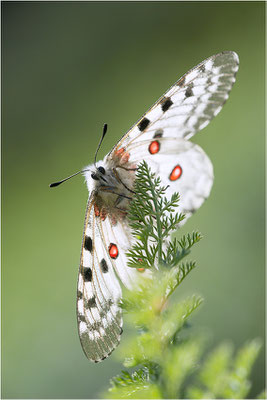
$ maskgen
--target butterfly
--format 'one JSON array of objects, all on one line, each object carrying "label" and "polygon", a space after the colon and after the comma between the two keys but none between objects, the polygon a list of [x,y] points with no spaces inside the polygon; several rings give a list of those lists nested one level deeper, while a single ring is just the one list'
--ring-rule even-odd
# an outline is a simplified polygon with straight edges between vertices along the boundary
[{"label": "butterfly", "polygon": [[[132,244],[132,237],[127,219],[127,211],[134,192],[135,173],[141,160],[145,160],[153,172],[159,176],[163,184],[168,186],[166,194],[168,198],[175,192],[179,192],[180,196],[179,210],[188,217],[201,206],[210,193],[213,182],[213,169],[211,161],[200,147],[188,140],[198,131],[206,127],[213,117],[219,113],[228,97],[234,82],[239,63],[238,55],[231,51],[225,51],[208,58],[182,76],[130,129],[117,143],[104,159],[86,167],[80,172],[84,174],[89,192],[89,198],[86,211],[78,280],[77,297],[77,317],[80,341],[85,354],[90,361],[97,362],[106,359],[119,344],[122,331],[122,313],[118,303],[122,295],[120,282],[130,290],[140,273],[137,269],[128,267],[126,253]],[[106,133],[107,125],[104,125],[102,140]],[[49,186],[57,186],[60,182]]]}]

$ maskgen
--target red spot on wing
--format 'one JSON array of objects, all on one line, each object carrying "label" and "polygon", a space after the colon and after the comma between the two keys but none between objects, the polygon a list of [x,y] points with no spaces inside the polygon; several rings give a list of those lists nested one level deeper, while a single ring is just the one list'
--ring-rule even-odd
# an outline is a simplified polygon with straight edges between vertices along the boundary
[{"label": "red spot on wing", "polygon": [[121,155],[125,152],[125,148],[122,148],[118,149],[115,153],[116,156],[120,156]]},{"label": "red spot on wing", "polygon": [[121,164],[125,164],[129,161],[130,155],[123,146],[122,148],[118,149],[115,153],[115,156],[119,159]]},{"label": "red spot on wing", "polygon": [[95,216],[98,217],[100,215],[100,211],[98,206],[95,204],[94,207]]},{"label": "red spot on wing", "polygon": [[119,253],[117,245],[113,243],[110,243],[109,247],[108,251],[109,249],[109,254],[112,259],[116,259],[118,257]]},{"label": "red spot on wing", "polygon": [[158,153],[160,149],[160,145],[159,141],[155,140],[156,141],[152,141],[149,146],[148,151],[149,149],[150,154],[154,154]]},{"label": "red spot on wing", "polygon": [[169,178],[171,181],[175,181],[181,177],[182,173],[182,169],[180,165],[176,165],[173,169],[169,176]]}]

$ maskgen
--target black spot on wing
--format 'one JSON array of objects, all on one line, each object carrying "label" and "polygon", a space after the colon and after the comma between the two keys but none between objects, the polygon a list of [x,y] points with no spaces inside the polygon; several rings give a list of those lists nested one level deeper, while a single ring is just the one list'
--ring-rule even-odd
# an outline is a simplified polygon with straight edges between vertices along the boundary
[{"label": "black spot on wing", "polygon": [[79,323],[80,322],[86,322],[86,319],[84,315],[80,314],[78,314]]},{"label": "black spot on wing", "polygon": [[139,122],[138,126],[137,124],[138,127],[141,132],[145,130],[149,124],[150,122],[150,120],[145,117]]},{"label": "black spot on wing", "polygon": [[92,298],[88,300],[87,305],[88,308],[92,308],[96,307],[96,299],[94,295]]},{"label": "black spot on wing", "polygon": [[112,299],[110,297],[107,302],[108,309],[109,308],[114,304],[114,303]]},{"label": "black spot on wing", "polygon": [[164,98],[161,103],[161,107],[163,112],[165,112],[170,108],[173,103],[170,97],[166,97],[168,98]]},{"label": "black spot on wing", "polygon": [[202,63],[199,67],[199,71],[203,73],[205,72],[205,65],[203,64]]},{"label": "black spot on wing", "polygon": [[91,237],[87,236],[85,236],[84,245],[84,249],[90,252],[92,251],[92,241]]},{"label": "black spot on wing", "polygon": [[107,263],[105,259],[102,259],[100,263],[101,269],[103,273],[107,273],[108,271],[108,267]]},{"label": "black spot on wing", "polygon": [[161,138],[163,135],[163,130],[162,129],[158,129],[155,133],[153,137],[154,138]]},{"label": "black spot on wing", "polygon": [[193,96],[193,94],[192,85],[188,86],[185,93],[185,97],[187,98]]},{"label": "black spot on wing", "polygon": [[85,268],[85,266],[82,270],[83,278],[85,282],[91,282],[92,280],[92,269],[90,268]]}]

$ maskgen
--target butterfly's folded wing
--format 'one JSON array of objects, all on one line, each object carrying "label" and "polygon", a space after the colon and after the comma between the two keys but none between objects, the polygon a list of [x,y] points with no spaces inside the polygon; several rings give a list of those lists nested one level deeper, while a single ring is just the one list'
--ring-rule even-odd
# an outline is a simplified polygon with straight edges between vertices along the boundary
[{"label": "butterfly's folded wing", "polygon": [[[105,246],[108,251],[108,255],[114,271],[116,275],[127,289],[131,289],[136,283],[138,273],[136,269],[127,266],[127,258],[126,254],[130,247],[132,243],[132,238],[127,218],[119,220],[113,225],[112,220],[108,215],[103,222],[99,217],[97,221],[100,227],[101,233],[103,240]],[[116,256],[110,256],[109,250],[111,246],[115,246],[116,250]]]},{"label": "butterfly's folded wing", "polygon": [[122,331],[122,317],[120,308],[118,302],[121,298],[121,290],[118,278],[130,290],[136,281],[138,272],[134,269],[127,266],[127,262],[126,253],[130,246],[131,239],[129,227],[126,220],[122,219],[118,219],[115,224],[112,216],[108,214],[103,219],[95,210],[94,194],[92,195],[88,202],[86,214],[78,282],[77,305],[77,314],[79,333],[80,338],[83,349],[88,359],[97,362],[101,361],[107,357],[119,344]]},{"label": "butterfly's folded wing", "polygon": [[91,360],[97,362],[106,358],[116,348],[119,343],[122,330],[122,322],[121,311],[118,305],[118,301],[121,297],[121,288],[115,275],[111,261],[99,226],[98,219],[95,215],[93,195],[89,200],[86,215],[78,281],[77,306],[77,314],[79,333],[80,338],[83,349],[87,357]]},{"label": "butterfly's folded wing", "polygon": [[119,148],[124,147],[139,140],[152,139],[157,133],[164,137],[189,138],[193,136],[196,132],[206,127],[213,117],[217,115],[228,98],[231,89],[235,81],[235,76],[238,69],[239,62],[237,54],[231,51],[227,51],[211,56],[189,71],[172,86],[140,119],[120,140],[113,150],[115,151]]}]

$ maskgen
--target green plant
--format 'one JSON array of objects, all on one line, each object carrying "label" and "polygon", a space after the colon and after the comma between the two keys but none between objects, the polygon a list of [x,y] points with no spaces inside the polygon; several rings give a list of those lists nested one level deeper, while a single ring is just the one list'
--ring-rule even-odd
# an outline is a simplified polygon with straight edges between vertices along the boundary
[{"label": "green plant", "polygon": [[195,262],[183,260],[190,252],[193,245],[202,238],[198,231],[178,239],[170,240],[170,235],[184,219],[184,215],[176,212],[180,196],[175,192],[169,201],[165,196],[166,188],[160,185],[160,179],[153,175],[144,161],[138,169],[135,187],[135,195],[130,207],[129,221],[136,241],[128,253],[129,266],[143,270],[150,270],[153,274],[140,274],[140,278],[135,289],[125,293],[121,306],[127,315],[129,324],[139,331],[120,348],[124,358],[124,366],[132,370],[122,371],[120,375],[112,379],[112,386],[105,397],[114,398],[236,398],[244,398],[249,392],[251,385],[249,375],[254,361],[260,350],[259,340],[254,340],[247,344],[233,357],[231,345],[225,344],[221,345],[205,358],[203,356],[205,341],[204,337],[193,332],[190,328],[188,322],[192,315],[203,301],[202,296],[194,295],[177,303],[172,301],[170,297],[183,281],[196,266]]}]

